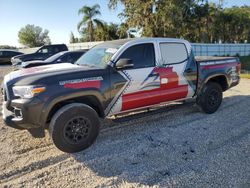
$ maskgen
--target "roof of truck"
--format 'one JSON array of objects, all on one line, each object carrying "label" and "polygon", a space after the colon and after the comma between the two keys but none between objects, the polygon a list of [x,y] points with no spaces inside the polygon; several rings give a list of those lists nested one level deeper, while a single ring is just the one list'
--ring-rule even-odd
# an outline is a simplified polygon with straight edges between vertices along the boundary
[{"label": "roof of truck", "polygon": [[138,42],[150,42],[155,41],[162,42],[160,41],[167,42],[181,42],[186,43],[187,41],[182,39],[170,38],[156,38],[158,37],[152,38],[145,38],[141,37],[143,38],[136,38],[122,39],[110,41],[107,41],[100,44],[101,45],[116,45],[121,46],[129,42],[137,43]]}]

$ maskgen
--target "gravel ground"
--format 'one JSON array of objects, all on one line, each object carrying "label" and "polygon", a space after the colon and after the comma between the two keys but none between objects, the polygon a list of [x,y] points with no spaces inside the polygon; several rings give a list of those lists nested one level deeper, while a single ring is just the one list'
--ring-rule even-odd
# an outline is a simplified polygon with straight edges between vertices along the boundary
[{"label": "gravel ground", "polygon": [[[55,148],[48,135],[43,139],[33,139],[28,132],[16,130],[3,125],[2,120],[0,122],[0,187],[110,187],[204,187],[234,187],[245,188],[250,187],[250,80],[242,79],[241,84],[224,93],[223,103],[218,112],[209,115],[199,112],[193,103],[189,103],[172,105],[146,112],[129,116],[106,120],[98,138],[94,145],[85,151],[75,154],[65,154]],[[10,70],[9,66],[0,66],[0,78]]]}]

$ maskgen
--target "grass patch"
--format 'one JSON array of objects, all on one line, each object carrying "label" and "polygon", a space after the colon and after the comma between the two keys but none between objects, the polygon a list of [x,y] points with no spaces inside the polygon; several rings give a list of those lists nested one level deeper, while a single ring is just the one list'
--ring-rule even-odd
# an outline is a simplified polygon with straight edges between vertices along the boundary
[{"label": "grass patch", "polygon": [[241,74],[240,76],[241,78],[245,78],[250,79],[250,74]]},{"label": "grass patch", "polygon": [[238,58],[240,58],[241,65],[241,69],[244,70],[250,71],[250,56],[243,56]]}]

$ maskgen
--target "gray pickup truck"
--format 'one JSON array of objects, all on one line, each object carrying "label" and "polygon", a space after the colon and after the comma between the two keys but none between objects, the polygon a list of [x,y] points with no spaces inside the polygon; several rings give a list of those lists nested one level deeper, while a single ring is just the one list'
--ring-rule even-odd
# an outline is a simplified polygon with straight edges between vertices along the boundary
[{"label": "gray pickup truck", "polygon": [[52,45],[45,45],[39,48],[36,52],[28,54],[23,54],[15,56],[11,58],[11,62],[13,66],[19,66],[23,62],[34,60],[44,60],[50,57],[59,52],[66,51],[68,51],[68,49],[66,45],[64,44],[54,44]]},{"label": "gray pickup truck", "polygon": [[65,152],[77,152],[89,147],[95,140],[99,131],[99,119],[122,113],[126,113],[156,105],[194,98],[202,111],[209,114],[215,112],[222,102],[223,92],[238,84],[240,80],[240,63],[238,58],[226,57],[195,59],[190,43],[184,40],[163,38],[142,38],[105,42],[96,46],[83,55],[75,64],[68,64],[52,65],[30,68],[12,72],[4,77],[2,93],[4,98],[3,107],[3,119],[8,126],[20,129],[26,129],[33,133],[38,131],[42,133],[45,129],[49,129],[51,137],[56,147]]}]

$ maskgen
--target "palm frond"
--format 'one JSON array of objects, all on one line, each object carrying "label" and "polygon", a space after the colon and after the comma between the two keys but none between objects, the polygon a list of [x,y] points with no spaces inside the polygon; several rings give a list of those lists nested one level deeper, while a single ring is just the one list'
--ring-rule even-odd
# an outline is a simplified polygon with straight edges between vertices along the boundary
[{"label": "palm frond", "polygon": [[101,15],[100,8],[101,7],[97,4],[95,4],[95,5],[91,7],[91,9],[90,13],[92,17],[94,17],[98,15]]},{"label": "palm frond", "polygon": [[97,19],[93,19],[93,22],[99,27],[104,28],[104,22],[101,20]]},{"label": "palm frond", "polygon": [[87,15],[85,14],[89,15],[92,10],[91,7],[85,6],[84,6],[78,10],[78,15],[82,14]]},{"label": "palm frond", "polygon": [[83,20],[82,20],[77,24],[77,28],[79,32],[80,30],[80,28],[85,24],[87,23]]},{"label": "palm frond", "polygon": [[100,9],[100,5],[98,4],[96,4],[90,8],[94,9],[92,10],[99,10]]}]

